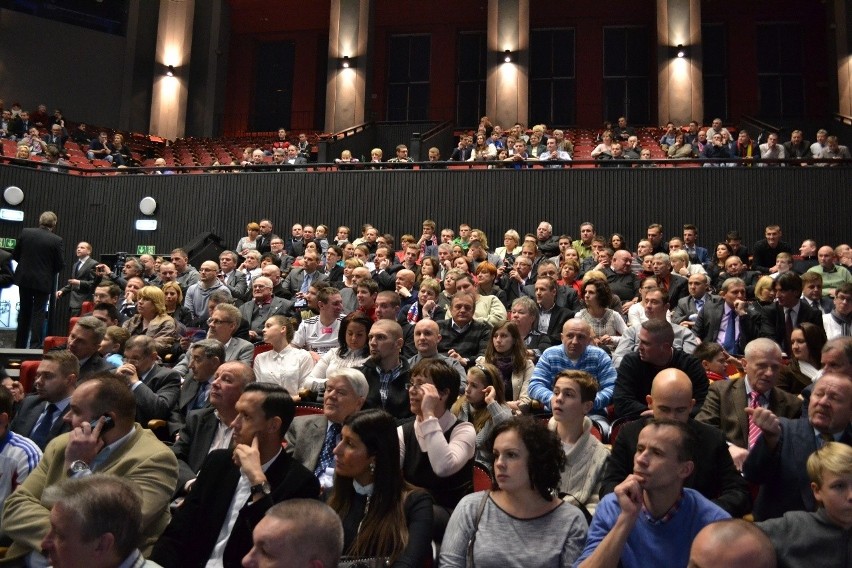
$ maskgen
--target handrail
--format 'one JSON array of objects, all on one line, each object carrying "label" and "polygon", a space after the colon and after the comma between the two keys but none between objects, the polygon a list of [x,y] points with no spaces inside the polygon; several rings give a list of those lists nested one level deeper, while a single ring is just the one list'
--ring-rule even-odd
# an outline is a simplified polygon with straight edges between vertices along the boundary
[{"label": "handrail", "polygon": [[[503,170],[512,169],[518,162],[484,161],[470,162],[444,161],[430,162],[426,161],[405,163],[389,162],[351,162],[347,163],[331,162],[300,164],[296,165],[266,163],[256,166],[225,165],[213,166],[156,166],[117,168],[109,167],[82,167],[0,156],[0,164],[9,166],[26,167],[45,171],[47,167],[60,169],[59,173],[74,172],[85,176],[139,175],[172,172],[176,174],[187,173],[228,173],[259,172],[268,173],[278,169],[282,173],[293,171],[347,171],[451,169],[457,170],[486,169]],[[761,159],[748,163],[738,158],[717,159],[667,159],[627,160],[618,168],[606,165],[613,162],[589,159],[540,161],[536,160],[524,160],[525,169],[547,170],[551,166],[566,166],[562,170],[579,169],[643,169],[662,166],[672,168],[687,166],[716,166],[723,167],[772,165],[803,166],[834,165],[852,166],[852,159]]]},{"label": "handrail", "polygon": [[441,131],[453,125],[453,121],[445,121],[440,123],[431,129],[421,134],[421,139],[425,140],[436,134]]},{"label": "handrail", "polygon": [[766,122],[756,118],[749,115],[742,115],[742,121],[747,122],[754,125],[760,127],[764,131],[779,133],[783,130],[783,127],[779,126],[772,125]]},{"label": "handrail", "polygon": [[852,116],[842,114],[838,112],[839,113],[834,113],[834,119],[848,126],[852,126]]}]

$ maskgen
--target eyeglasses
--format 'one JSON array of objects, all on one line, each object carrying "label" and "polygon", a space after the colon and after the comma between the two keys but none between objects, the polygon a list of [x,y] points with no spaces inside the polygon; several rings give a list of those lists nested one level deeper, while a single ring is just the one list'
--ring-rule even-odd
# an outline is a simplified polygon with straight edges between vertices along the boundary
[{"label": "eyeglasses", "polygon": [[407,390],[413,390],[416,392],[421,391],[424,384],[430,384],[421,382],[419,383],[409,382],[404,385],[405,386]]},{"label": "eyeglasses", "polygon": [[226,324],[233,324],[233,322],[229,320],[217,319],[216,319],[212,317],[207,320],[207,324],[210,325],[217,324],[215,325]]}]

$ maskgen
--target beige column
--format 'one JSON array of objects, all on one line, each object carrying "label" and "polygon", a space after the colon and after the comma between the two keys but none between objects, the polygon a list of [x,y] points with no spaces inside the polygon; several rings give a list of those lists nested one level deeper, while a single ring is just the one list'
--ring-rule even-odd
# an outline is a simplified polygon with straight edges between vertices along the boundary
[{"label": "beige column", "polygon": [[[184,136],[186,123],[189,72],[195,0],[176,2],[169,0],[160,0],[160,9],[154,71],[150,126],[151,133],[169,139],[173,139]],[[174,77],[167,76],[168,66],[174,66]]]},{"label": "beige column", "polygon": [[834,5],[835,43],[837,53],[838,113],[847,116],[852,116],[852,54],[850,50],[849,35],[852,22],[852,4],[845,0],[835,0]]},{"label": "beige column", "polygon": [[[364,122],[366,116],[367,94],[367,78],[370,71],[369,39],[371,20],[371,0],[331,0],[330,13],[328,66],[327,75],[325,131],[330,132],[338,132]],[[348,58],[348,67],[344,67],[345,58]]]},{"label": "beige column", "polygon": [[[700,0],[657,0],[658,92],[658,120],[661,125],[670,120],[679,126],[691,120],[701,121],[703,117],[703,91],[701,37],[701,11]],[[685,57],[677,57],[677,49],[679,45],[684,46]]]},{"label": "beige column", "polygon": [[[529,10],[529,0],[488,0],[487,49],[486,113],[494,124],[509,125],[519,122],[527,126],[529,105],[529,39],[530,31]],[[510,50],[510,62],[505,62],[505,51]]]}]

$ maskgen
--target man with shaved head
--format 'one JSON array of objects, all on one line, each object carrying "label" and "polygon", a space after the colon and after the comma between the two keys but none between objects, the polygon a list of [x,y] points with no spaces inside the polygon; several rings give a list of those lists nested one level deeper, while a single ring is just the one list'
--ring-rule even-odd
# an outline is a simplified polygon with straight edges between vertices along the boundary
[{"label": "man with shaved head", "polygon": [[199,281],[188,287],[184,301],[184,307],[190,311],[194,326],[202,328],[209,316],[207,299],[219,289],[230,294],[228,287],[218,280],[218,273],[219,267],[217,263],[213,261],[206,261],[201,264],[199,275]]},{"label": "man with shaved head", "polygon": [[692,543],[688,568],[709,568],[722,565],[727,568],[776,568],[777,562],[776,553],[772,543],[764,532],[754,524],[740,519],[731,519],[714,522],[706,526],[697,534]]},{"label": "man with shaved head", "polygon": [[694,488],[734,517],[742,516],[751,511],[751,500],[746,482],[735,468],[723,436],[719,430],[690,418],[690,414],[695,402],[691,380],[683,371],[673,368],[662,369],[654,378],[650,394],[646,398],[651,415],[627,424],[620,430],[613,444],[612,452],[606,463],[601,488],[601,497],[610,492],[631,473],[640,430],[652,419],[671,419],[686,424],[693,433],[701,450],[695,455],[695,470],[685,483],[686,487]]},{"label": "man with shaved head", "polygon": [[466,372],[463,366],[457,360],[439,352],[438,347],[441,340],[441,335],[439,326],[434,320],[428,319],[422,319],[415,324],[414,329],[414,345],[418,353],[408,359],[409,366],[413,368],[415,364],[424,359],[436,359],[441,360],[460,374],[460,390],[464,390],[466,383]]},{"label": "man with shaved head", "polygon": [[410,368],[407,361],[400,356],[403,343],[403,332],[399,324],[393,320],[381,319],[373,324],[369,332],[368,341],[370,355],[368,361],[359,368],[369,383],[369,391],[363,408],[379,408],[386,411],[399,421],[406,421],[413,417],[410,407],[407,384],[410,379]]},{"label": "man with shaved head", "polygon": [[533,372],[529,387],[529,394],[531,398],[542,402],[549,411],[553,394],[553,386],[558,374],[565,370],[580,370],[591,374],[598,382],[599,388],[591,414],[606,416],[606,407],[610,404],[617,374],[609,356],[603,349],[592,345],[593,333],[588,321],[573,318],[566,321],[562,329],[562,344],[547,349],[543,352]]}]

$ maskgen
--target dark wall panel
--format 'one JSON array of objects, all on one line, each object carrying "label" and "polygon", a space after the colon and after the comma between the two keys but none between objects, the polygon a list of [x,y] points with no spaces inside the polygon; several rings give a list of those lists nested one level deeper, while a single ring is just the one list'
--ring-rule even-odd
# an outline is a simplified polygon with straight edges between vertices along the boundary
[{"label": "dark wall panel", "polygon": [[[797,245],[806,236],[835,245],[851,239],[848,221],[852,215],[852,201],[824,197],[845,194],[850,168],[704,168],[620,170],[567,170],[379,171],[153,176],[123,176],[92,178],[48,173],[8,166],[0,168],[0,189],[15,184],[25,191],[25,223],[0,222],[0,237],[15,237],[23,226],[34,226],[39,212],[50,208],[60,216],[57,233],[64,237],[67,256],[71,259],[76,241],[90,240],[97,254],[119,251],[135,251],[138,244],[155,245],[159,254],[185,244],[202,231],[212,231],[231,248],[244,233],[245,223],[269,216],[279,234],[287,237],[291,223],[326,223],[333,233],[338,224],[347,224],[354,230],[367,221],[398,237],[402,233],[419,231],[422,220],[429,217],[443,227],[466,222],[487,232],[492,247],[501,246],[503,230],[533,231],[542,218],[553,222],[555,233],[575,233],[580,222],[594,221],[600,233],[622,232],[632,247],[651,222],[663,223],[667,235],[679,234],[682,223],[694,223],[699,226],[701,244],[709,247],[729,229],[738,229],[748,245],[761,238],[764,225],[779,223],[786,239]],[[150,194],[160,203],[155,216],[161,228],[153,233],[135,231],[139,200]],[[820,199],[802,199],[803,188],[820,188]]]}]

